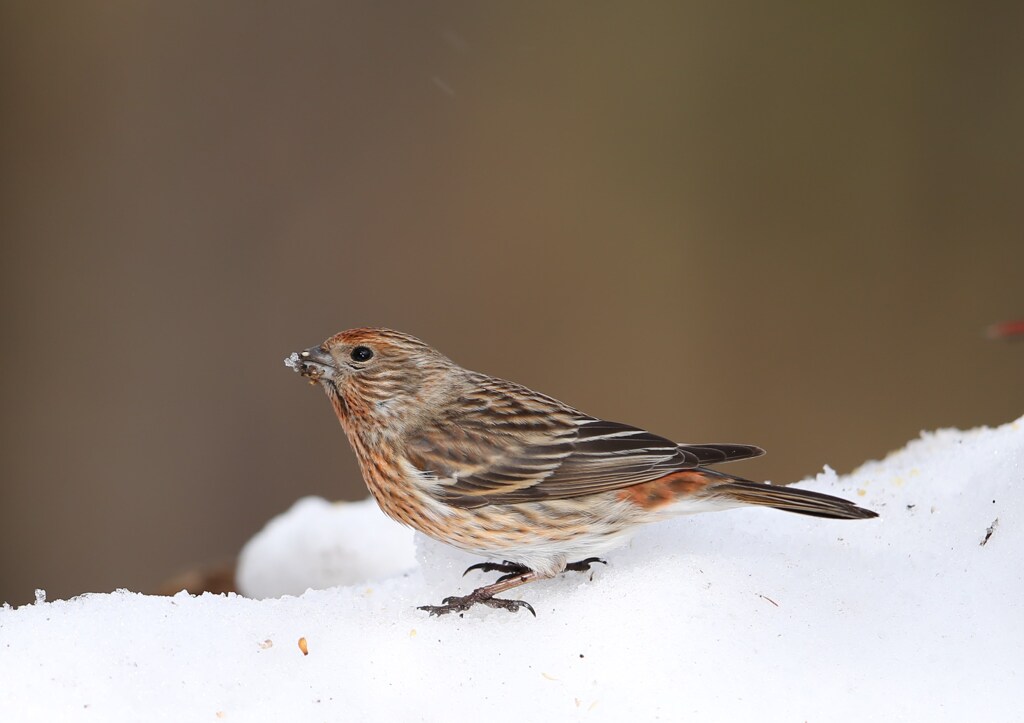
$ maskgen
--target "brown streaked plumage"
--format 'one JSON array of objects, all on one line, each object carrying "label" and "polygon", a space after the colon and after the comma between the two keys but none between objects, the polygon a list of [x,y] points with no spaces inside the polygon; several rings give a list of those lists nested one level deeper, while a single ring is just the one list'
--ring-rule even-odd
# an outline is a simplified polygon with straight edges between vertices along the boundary
[{"label": "brown streaked plumage", "polygon": [[755,504],[825,518],[862,519],[877,515],[846,500],[825,494],[753,482],[710,469],[708,465],[760,456],[764,451],[755,446],[738,444],[679,444],[636,427],[595,418],[561,402],[514,383],[467,370],[412,336],[387,329],[361,328],[341,332],[316,347],[292,355],[285,363],[323,387],[357,456],[368,487],[386,515],[435,539],[503,563],[484,563],[473,567],[506,573],[495,583],[424,609],[437,615],[466,609],[478,603],[514,611],[529,604],[494,597],[505,590],[568,570],[584,570],[603,553],[623,543],[638,525],[675,515]]}]

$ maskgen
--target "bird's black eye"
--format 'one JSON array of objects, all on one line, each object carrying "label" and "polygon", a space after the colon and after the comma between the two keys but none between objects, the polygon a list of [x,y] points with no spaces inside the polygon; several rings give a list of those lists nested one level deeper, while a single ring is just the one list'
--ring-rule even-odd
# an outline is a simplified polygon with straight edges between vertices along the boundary
[{"label": "bird's black eye", "polygon": [[363,346],[357,346],[352,350],[350,355],[353,360],[359,362],[363,362],[367,361],[373,357],[373,352],[370,348]]}]

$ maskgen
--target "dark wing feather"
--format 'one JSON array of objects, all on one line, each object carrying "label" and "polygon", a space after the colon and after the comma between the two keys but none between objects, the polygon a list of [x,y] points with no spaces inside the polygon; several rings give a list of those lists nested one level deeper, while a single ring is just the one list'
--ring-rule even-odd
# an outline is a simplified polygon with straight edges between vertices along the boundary
[{"label": "dark wing feather", "polygon": [[694,454],[699,458],[701,465],[708,465],[757,457],[766,453],[763,449],[754,445],[732,444],[695,444],[681,445],[688,451]]},{"label": "dark wing feather", "polygon": [[439,483],[431,492],[450,505],[469,508],[500,504],[562,499],[605,492],[654,480],[671,473],[708,464],[758,456],[764,451],[751,445],[723,444],[682,445],[630,425],[595,419],[550,398],[513,383],[480,375],[472,392],[466,394],[451,408],[457,411],[407,439],[407,456],[417,468],[436,477]]}]

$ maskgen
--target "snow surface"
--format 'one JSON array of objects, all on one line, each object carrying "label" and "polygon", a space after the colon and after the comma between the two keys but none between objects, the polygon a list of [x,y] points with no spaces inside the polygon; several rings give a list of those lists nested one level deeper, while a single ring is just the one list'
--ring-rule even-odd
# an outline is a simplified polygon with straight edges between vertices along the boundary
[{"label": "snow surface", "polygon": [[803,486],[853,498],[882,514],[878,520],[830,521],[757,509],[699,515],[649,526],[590,574],[570,574],[515,591],[537,609],[537,617],[480,607],[458,616],[430,617],[414,608],[494,578],[461,572],[476,559],[419,536],[415,571],[385,580],[263,601],[228,595],[153,597],[122,591],[0,610],[0,721],[428,720],[776,720],[780,721],[941,720],[1016,720],[1024,709],[1024,418],[1001,428],[929,433],[888,458],[840,478],[828,469]]}]

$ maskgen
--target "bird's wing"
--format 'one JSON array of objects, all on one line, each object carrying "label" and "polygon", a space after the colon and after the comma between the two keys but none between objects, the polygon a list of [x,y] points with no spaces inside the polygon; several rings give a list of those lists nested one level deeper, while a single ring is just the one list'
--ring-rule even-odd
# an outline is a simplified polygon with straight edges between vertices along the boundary
[{"label": "bird's wing", "polygon": [[474,392],[463,397],[451,415],[408,438],[406,452],[414,466],[439,480],[433,492],[446,503],[465,508],[569,498],[609,491],[650,481],[681,470],[764,454],[762,449],[749,445],[681,445],[636,427],[592,418],[559,402],[511,383],[488,378]]}]

